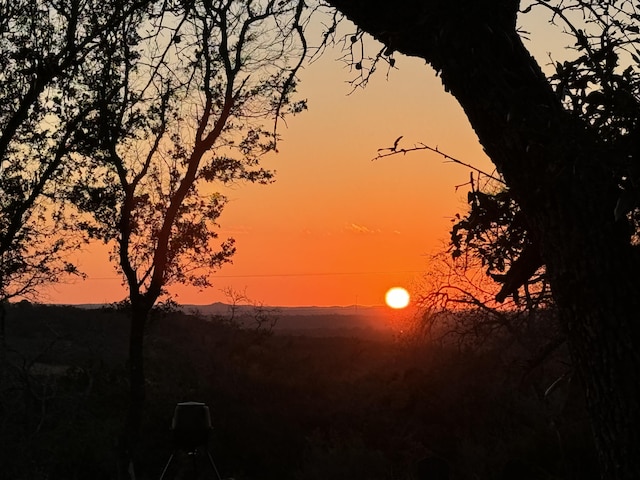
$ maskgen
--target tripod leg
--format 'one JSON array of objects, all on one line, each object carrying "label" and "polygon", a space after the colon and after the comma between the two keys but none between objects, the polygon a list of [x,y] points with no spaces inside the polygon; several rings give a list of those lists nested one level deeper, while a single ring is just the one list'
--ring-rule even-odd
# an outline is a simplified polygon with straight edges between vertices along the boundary
[{"label": "tripod leg", "polygon": [[174,453],[171,453],[171,454],[167,463],[164,468],[159,480],[163,480],[164,477],[174,457]]},{"label": "tripod leg", "polygon": [[213,460],[211,453],[208,450],[207,452],[208,458],[211,465],[216,475],[218,480],[222,480],[222,479],[216,466]]}]

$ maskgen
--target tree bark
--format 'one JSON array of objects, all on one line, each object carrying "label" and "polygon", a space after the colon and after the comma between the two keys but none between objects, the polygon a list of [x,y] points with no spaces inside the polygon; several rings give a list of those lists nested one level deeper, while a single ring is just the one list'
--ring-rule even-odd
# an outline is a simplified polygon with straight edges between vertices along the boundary
[{"label": "tree bark", "polygon": [[132,299],[132,304],[130,308],[130,326],[128,367],[129,377],[129,401],[126,419],[119,448],[119,471],[120,478],[136,478],[132,474],[133,466],[137,464],[139,442],[143,416],[145,396],[144,349],[144,336],[145,328],[150,309],[141,295],[136,299]]},{"label": "tree bark", "polygon": [[612,480],[640,479],[640,351],[640,275],[637,249],[630,245],[628,224],[615,221],[614,211],[619,192],[610,161],[603,146],[587,125],[565,111],[538,65],[525,48],[516,32],[515,25],[518,4],[516,0],[465,0],[455,3],[445,0],[387,2],[359,0],[328,0],[361,28],[394,50],[424,59],[440,73],[444,86],[459,101],[486,152],[503,175],[514,196],[529,219],[540,245],[554,296],[575,363],[586,384],[588,405],[603,477]]}]

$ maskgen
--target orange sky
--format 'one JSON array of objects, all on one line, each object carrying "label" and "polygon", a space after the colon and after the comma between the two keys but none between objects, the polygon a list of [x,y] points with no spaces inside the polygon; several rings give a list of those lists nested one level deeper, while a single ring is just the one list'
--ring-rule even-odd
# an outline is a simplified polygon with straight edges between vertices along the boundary
[{"label": "orange sky", "polygon": [[[220,219],[221,237],[234,236],[238,251],[231,264],[225,265],[214,278],[214,287],[203,291],[181,287],[171,289],[181,304],[204,304],[227,300],[221,290],[229,287],[246,293],[252,300],[269,305],[382,305],[387,288],[398,285],[411,289],[428,266],[425,255],[441,250],[448,235],[452,215],[463,210],[467,189],[454,187],[469,180],[469,169],[447,162],[434,153],[422,152],[372,161],[378,148],[390,146],[402,134],[405,147],[421,141],[491,172],[492,168],[459,106],[444,89],[432,69],[419,60],[400,57],[388,78],[381,69],[366,88],[350,94],[352,73],[336,60],[339,51],[329,52],[301,72],[300,94],[309,100],[309,111],[290,119],[283,128],[279,154],[268,157],[263,164],[278,171],[275,184],[239,186],[225,193],[231,199]],[[126,294],[103,248],[93,248],[80,257],[82,269],[90,276],[86,281],[49,288],[42,300],[53,303],[100,303],[121,300]]]}]

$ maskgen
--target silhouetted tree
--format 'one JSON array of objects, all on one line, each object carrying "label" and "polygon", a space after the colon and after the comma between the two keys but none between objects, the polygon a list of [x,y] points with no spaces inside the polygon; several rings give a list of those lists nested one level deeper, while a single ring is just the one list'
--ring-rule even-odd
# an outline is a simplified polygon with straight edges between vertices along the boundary
[{"label": "silhouetted tree", "polygon": [[157,2],[149,11],[132,15],[119,31],[102,37],[103,67],[94,80],[94,88],[101,100],[87,152],[92,148],[94,162],[89,170],[94,180],[75,189],[75,201],[85,216],[83,225],[92,236],[114,245],[113,256],[128,287],[131,316],[129,359],[131,397],[122,450],[134,456],[143,413],[144,389],[143,340],[149,312],[168,286],[175,283],[209,286],[212,272],[230,259],[236,249],[232,238],[215,247],[217,220],[227,200],[215,187],[241,181],[269,183],[274,175],[258,165],[263,155],[276,149],[278,119],[287,113],[300,112],[306,104],[290,100],[296,86],[296,74],[306,50],[303,34],[303,3],[298,1],[275,1],[199,0],[191,2]]},{"label": "silhouetted tree", "polygon": [[[587,399],[604,479],[631,479],[640,477],[640,460],[634,452],[640,451],[640,324],[637,320],[640,309],[640,278],[634,224],[638,203],[637,143],[638,139],[637,6],[627,1],[530,2],[553,10],[554,20],[569,19],[576,12],[586,20],[585,26],[571,31],[580,56],[575,61],[560,65],[556,77],[549,80],[524,45],[515,24],[520,4],[518,0],[429,1],[367,2],[360,0],[329,0],[332,5],[385,45],[380,55],[395,51],[425,59],[439,74],[446,89],[460,102],[483,147],[505,180],[511,197],[521,210],[527,231],[527,245],[537,245],[573,358],[587,389]],[[630,54],[621,60],[623,50]],[[355,67],[366,70],[360,62]]]},{"label": "silhouetted tree", "polygon": [[[43,284],[56,282],[67,275],[79,274],[69,258],[69,253],[74,252],[82,241],[73,218],[64,200],[77,169],[79,145],[83,143],[85,122],[95,111],[94,97],[85,89],[87,77],[96,63],[96,48],[101,36],[117,28],[128,12],[141,8],[146,2],[126,2],[122,0],[92,1],[67,0],[59,1],[47,0],[29,1],[0,1],[0,305],[14,297],[34,297]],[[4,314],[0,311],[0,333],[4,338]]]}]

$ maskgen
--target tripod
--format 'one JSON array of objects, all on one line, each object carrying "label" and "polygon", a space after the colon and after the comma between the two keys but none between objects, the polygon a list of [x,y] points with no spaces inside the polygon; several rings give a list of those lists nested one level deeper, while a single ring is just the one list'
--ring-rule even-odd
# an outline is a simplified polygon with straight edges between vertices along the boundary
[{"label": "tripod", "polygon": [[[197,480],[201,473],[198,468],[203,456],[206,457],[205,462],[214,474],[215,480],[222,480],[222,479],[210,453],[207,449],[207,445],[212,427],[208,408],[204,403],[194,402],[177,403],[172,422],[172,428],[174,448],[159,479],[163,480],[174,460],[178,457],[185,456],[192,461],[183,463],[191,463],[190,468],[185,467],[178,471],[180,476],[175,478]],[[206,455],[202,455],[203,451]]]},{"label": "tripod", "polygon": [[222,480],[214,461],[209,451],[203,446],[201,446],[190,452],[186,452],[178,450],[174,450],[171,454],[166,464],[160,477],[160,480],[164,479],[170,467],[174,461],[181,453],[191,460],[191,465],[180,470],[179,471],[181,479],[186,479],[197,480],[202,473],[199,467],[202,462],[198,462],[204,452],[208,465],[215,476],[213,478],[217,480]]}]

